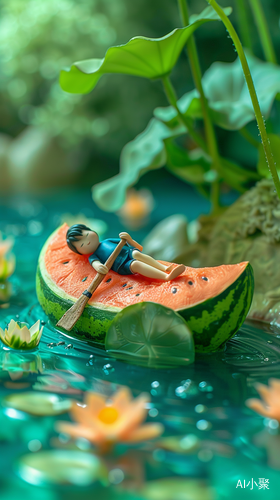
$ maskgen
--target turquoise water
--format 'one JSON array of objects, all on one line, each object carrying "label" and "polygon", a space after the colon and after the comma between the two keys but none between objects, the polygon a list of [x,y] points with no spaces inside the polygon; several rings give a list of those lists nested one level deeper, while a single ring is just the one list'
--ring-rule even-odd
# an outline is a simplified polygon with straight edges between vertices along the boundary
[{"label": "turquoise water", "polygon": [[[198,357],[193,365],[171,369],[154,369],[131,365],[106,356],[106,352],[90,343],[67,337],[56,331],[48,322],[36,300],[34,281],[38,253],[46,237],[57,225],[58,215],[64,211],[76,212],[90,209],[90,198],[85,200],[84,193],[74,196],[66,195],[58,201],[17,200],[17,204],[6,202],[1,208],[0,230],[14,234],[16,241],[17,270],[12,280],[13,294],[6,309],[0,309],[0,326],[4,327],[11,317],[32,324],[39,318],[46,322],[42,339],[37,350],[28,354],[0,348],[0,385],[2,405],[0,409],[0,482],[1,500],[18,500],[24,493],[31,500],[43,499],[47,500],[89,498],[95,494],[107,498],[130,498],[178,500],[196,499],[255,498],[275,499],[280,485],[280,435],[274,421],[261,417],[245,406],[245,399],[256,396],[255,382],[267,383],[268,378],[280,376],[280,333],[277,329],[258,324],[248,323],[227,344],[224,352]],[[151,394],[148,422],[163,422],[165,430],[163,438],[134,447],[118,446],[113,455],[102,458],[110,476],[105,482],[102,477],[65,486],[35,478],[26,465],[27,460],[39,461],[41,451],[52,451],[65,450],[70,458],[76,452],[89,457],[92,451],[84,441],[72,442],[55,430],[55,421],[69,419],[67,414],[52,416],[32,416],[25,412],[6,408],[4,399],[13,394],[37,393],[54,394],[63,399],[72,398],[82,401],[85,391],[97,391],[109,396],[123,385],[129,386],[135,396],[144,391]],[[106,214],[109,230],[117,232],[121,229],[116,217]],[[266,479],[270,489],[259,490],[260,479]],[[49,465],[51,472],[55,472],[55,462],[53,457]],[[142,233],[131,233],[141,241]],[[158,203],[159,209],[162,202],[159,195]],[[94,216],[101,216],[96,208]]]}]

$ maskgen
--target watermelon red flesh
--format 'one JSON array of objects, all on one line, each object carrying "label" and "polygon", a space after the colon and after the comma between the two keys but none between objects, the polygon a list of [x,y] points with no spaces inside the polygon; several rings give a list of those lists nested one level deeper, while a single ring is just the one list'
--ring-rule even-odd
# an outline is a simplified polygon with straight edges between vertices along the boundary
[{"label": "watermelon red flesh", "polygon": [[[111,271],[107,274],[89,302],[80,318],[70,333],[89,338],[103,344],[106,333],[116,314],[126,306],[140,302],[153,301],[174,309],[185,318],[192,332],[197,352],[213,352],[221,348],[237,331],[245,319],[251,304],[253,293],[253,271],[249,263],[245,263],[200,269],[187,268],[181,276],[169,282],[148,279],[139,275],[122,276]],[[39,302],[51,321],[55,324],[82,293],[96,275],[87,258],[73,252],[68,248],[65,237],[68,228],[65,224],[51,236],[43,248],[39,260],[37,275],[37,293]]]},{"label": "watermelon red flesh", "polygon": [[[126,306],[145,301],[152,301],[177,310],[188,308],[198,304],[221,293],[237,280],[249,263],[243,262],[235,265],[225,265],[213,268],[206,268],[196,269],[187,267],[183,274],[174,280],[170,281],[157,280],[146,278],[140,275],[120,275],[110,270],[89,301],[89,305],[97,305],[122,309]],[[46,251],[44,261],[46,270],[52,281],[68,295],[74,299],[78,298],[95,277],[96,272],[89,263],[87,257],[72,252],[68,247],[66,241],[66,234],[68,227],[65,223],[57,232],[50,242]]]}]

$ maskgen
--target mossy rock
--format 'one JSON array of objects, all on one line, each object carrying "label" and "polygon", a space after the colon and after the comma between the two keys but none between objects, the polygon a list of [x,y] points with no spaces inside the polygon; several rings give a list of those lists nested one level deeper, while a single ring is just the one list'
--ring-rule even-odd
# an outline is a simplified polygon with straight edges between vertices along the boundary
[{"label": "mossy rock", "polygon": [[203,265],[216,266],[220,264],[234,264],[238,262],[248,260],[253,267],[255,280],[255,293],[249,317],[280,324],[280,271],[279,267],[280,253],[280,201],[276,193],[272,180],[266,179],[259,182],[251,189],[239,198],[219,219],[214,227],[209,245],[206,259]]}]

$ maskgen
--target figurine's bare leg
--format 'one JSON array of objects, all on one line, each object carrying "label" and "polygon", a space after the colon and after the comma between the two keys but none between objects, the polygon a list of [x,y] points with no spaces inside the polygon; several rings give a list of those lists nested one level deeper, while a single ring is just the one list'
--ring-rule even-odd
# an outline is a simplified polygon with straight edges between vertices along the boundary
[{"label": "figurine's bare leg", "polygon": [[132,273],[138,273],[146,277],[154,279],[158,279],[162,280],[167,281],[174,279],[184,272],[185,268],[184,264],[176,267],[168,274],[145,263],[134,259],[130,266]]},{"label": "figurine's bare leg", "polygon": [[170,271],[170,270],[172,266],[166,266],[160,263],[152,257],[137,250],[133,250],[132,254],[133,258],[137,260],[157,269],[165,272]]}]

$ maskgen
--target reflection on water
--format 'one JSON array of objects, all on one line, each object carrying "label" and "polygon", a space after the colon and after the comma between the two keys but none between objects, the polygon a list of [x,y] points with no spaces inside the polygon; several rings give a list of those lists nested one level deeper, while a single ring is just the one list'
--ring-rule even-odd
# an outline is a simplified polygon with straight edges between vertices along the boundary
[{"label": "reflection on water", "polygon": [[[194,495],[188,498],[200,498],[194,494],[208,488],[204,498],[237,498],[236,485],[238,478],[266,477],[278,484],[280,462],[273,457],[280,448],[278,430],[270,426],[268,421],[248,409],[244,403],[246,399],[257,395],[254,385],[256,381],[266,383],[270,377],[280,378],[280,332],[273,328],[251,323],[243,326],[236,336],[227,343],[226,350],[212,355],[200,355],[192,365],[170,369],[160,369],[146,368],[115,360],[93,344],[63,335],[50,326],[45,318],[46,323],[39,349],[31,353],[14,352],[4,348],[0,350],[0,384],[2,398],[10,394],[22,393],[26,391],[38,391],[83,401],[85,391],[97,391],[108,397],[114,393],[121,384],[131,388],[135,396],[144,391],[151,394],[147,421],[162,422],[166,431],[162,438],[141,445],[133,451],[133,459],[129,467],[122,447],[114,458],[106,457],[111,487],[115,493],[120,490],[130,492],[136,487],[145,493],[144,498],[153,498],[153,484],[168,477],[167,484],[173,484],[173,478],[188,478]],[[75,442],[57,434],[54,429],[54,421],[60,417],[36,417],[23,412],[10,409],[10,413],[2,409],[0,420],[5,427],[5,433],[0,431],[1,438],[10,451],[12,461],[18,460],[22,454],[52,448],[86,451],[86,442]],[[42,315],[40,307],[36,305],[23,311],[19,320],[32,324]],[[276,498],[272,494],[272,488],[265,493],[266,498]],[[176,498],[175,490],[171,488],[169,498]],[[158,483],[159,490],[166,487]]]}]

